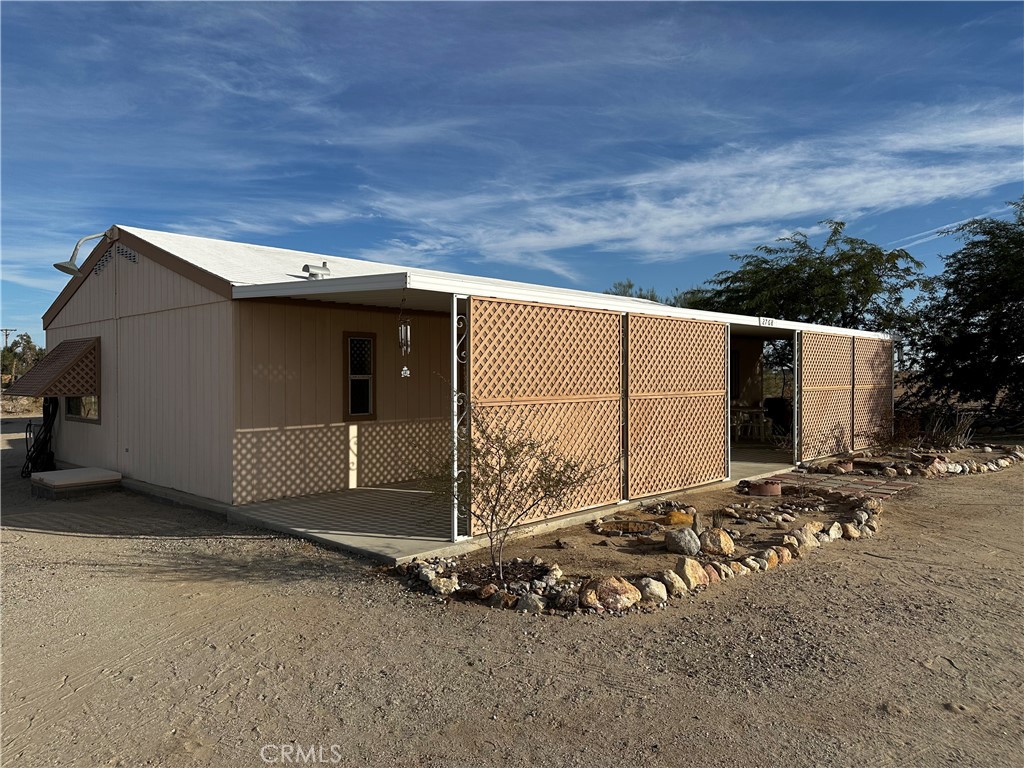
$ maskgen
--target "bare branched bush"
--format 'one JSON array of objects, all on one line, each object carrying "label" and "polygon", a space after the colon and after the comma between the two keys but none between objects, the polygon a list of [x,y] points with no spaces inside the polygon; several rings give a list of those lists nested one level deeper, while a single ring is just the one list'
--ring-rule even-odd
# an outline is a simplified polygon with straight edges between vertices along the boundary
[{"label": "bare branched bush", "polygon": [[536,426],[535,405],[482,407],[471,403],[467,419],[469,428],[458,437],[457,448],[465,474],[455,475],[450,457],[430,478],[431,491],[450,503],[460,496],[461,505],[488,537],[491,564],[497,571],[499,579],[504,579],[503,560],[505,545],[513,529],[537,515],[558,512],[570,503],[575,493],[588,485],[609,467],[608,463],[601,464],[589,457],[580,458],[567,455],[558,444],[557,436],[540,434]]}]

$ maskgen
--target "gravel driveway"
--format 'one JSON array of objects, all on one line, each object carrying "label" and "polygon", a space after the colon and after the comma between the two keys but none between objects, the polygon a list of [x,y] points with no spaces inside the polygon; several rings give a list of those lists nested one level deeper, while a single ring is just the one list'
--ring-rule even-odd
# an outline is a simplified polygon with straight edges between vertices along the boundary
[{"label": "gravel driveway", "polygon": [[726,582],[699,596],[674,602],[665,611],[625,617],[531,617],[411,594],[369,562],[117,491],[57,503],[33,499],[19,473],[23,419],[4,419],[2,505],[2,760],[10,766],[248,766],[302,764],[397,766],[1008,766],[1024,763],[1024,642],[1022,638],[1024,551],[1024,465],[993,475],[941,478],[886,506],[885,527],[873,539],[836,544],[770,573]]}]

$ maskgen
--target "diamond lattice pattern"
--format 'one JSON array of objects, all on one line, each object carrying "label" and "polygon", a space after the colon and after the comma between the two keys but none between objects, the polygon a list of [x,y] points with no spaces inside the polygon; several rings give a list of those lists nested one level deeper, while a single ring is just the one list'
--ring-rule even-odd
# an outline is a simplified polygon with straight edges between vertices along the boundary
[{"label": "diamond lattice pattern", "polygon": [[719,395],[705,395],[685,397],[631,398],[629,402],[629,497],[637,498],[720,480],[726,476],[725,457],[725,391]]},{"label": "diamond lattice pattern", "polygon": [[850,450],[852,446],[853,337],[811,332],[802,332],[801,337],[801,401],[800,406],[801,444],[801,458],[805,460]]},{"label": "diamond lattice pattern", "polygon": [[629,377],[630,395],[649,394],[689,393],[704,391],[724,392],[725,372],[725,349],[727,328],[724,324],[630,314],[629,319],[629,350],[630,354]]},{"label": "diamond lattice pattern", "polygon": [[628,406],[628,490],[630,498],[647,496],[722,479],[726,476],[725,410],[726,402],[726,350],[727,326],[723,324],[635,315],[629,315],[628,367],[630,387]]},{"label": "diamond lattice pattern", "polygon": [[617,313],[473,298],[470,312],[470,356],[472,397],[476,404],[530,400],[563,400],[575,397],[598,396],[619,397],[620,387],[621,319]]},{"label": "diamond lattice pattern", "polygon": [[99,395],[99,370],[100,355],[98,338],[84,338],[64,340],[5,392],[10,395],[40,397],[69,397]]},{"label": "diamond lattice pattern", "polygon": [[542,509],[531,519],[539,519],[621,499],[621,314],[499,300],[472,298],[470,308],[470,399],[482,418],[512,419],[527,426],[538,439],[554,439],[566,455],[594,463],[604,468],[593,482],[576,493],[562,509]]},{"label": "diamond lattice pattern", "polygon": [[856,338],[854,352],[855,389],[854,394],[854,448],[869,447],[876,437],[890,437],[892,428],[893,390],[892,386],[893,364],[893,348],[891,340]]}]

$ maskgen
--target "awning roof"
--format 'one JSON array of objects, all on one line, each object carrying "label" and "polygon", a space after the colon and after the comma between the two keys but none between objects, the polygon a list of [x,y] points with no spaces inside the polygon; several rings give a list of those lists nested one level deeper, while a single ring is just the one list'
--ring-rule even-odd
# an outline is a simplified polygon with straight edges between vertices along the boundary
[{"label": "awning roof", "polygon": [[62,342],[4,392],[8,395],[34,397],[86,396],[99,394],[99,364],[100,358],[99,337],[66,340]]}]

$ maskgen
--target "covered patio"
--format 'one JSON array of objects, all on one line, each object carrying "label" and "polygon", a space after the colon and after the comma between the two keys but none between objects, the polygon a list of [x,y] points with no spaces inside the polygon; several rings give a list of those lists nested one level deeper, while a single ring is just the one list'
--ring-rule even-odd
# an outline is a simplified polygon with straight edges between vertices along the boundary
[{"label": "covered patio", "polygon": [[401,562],[416,557],[454,553],[453,546],[464,552],[476,547],[451,543],[451,509],[427,491],[410,482],[380,487],[355,488],[336,492],[253,503],[230,508],[228,515],[238,521],[298,536],[332,547],[354,552],[388,562]]}]

